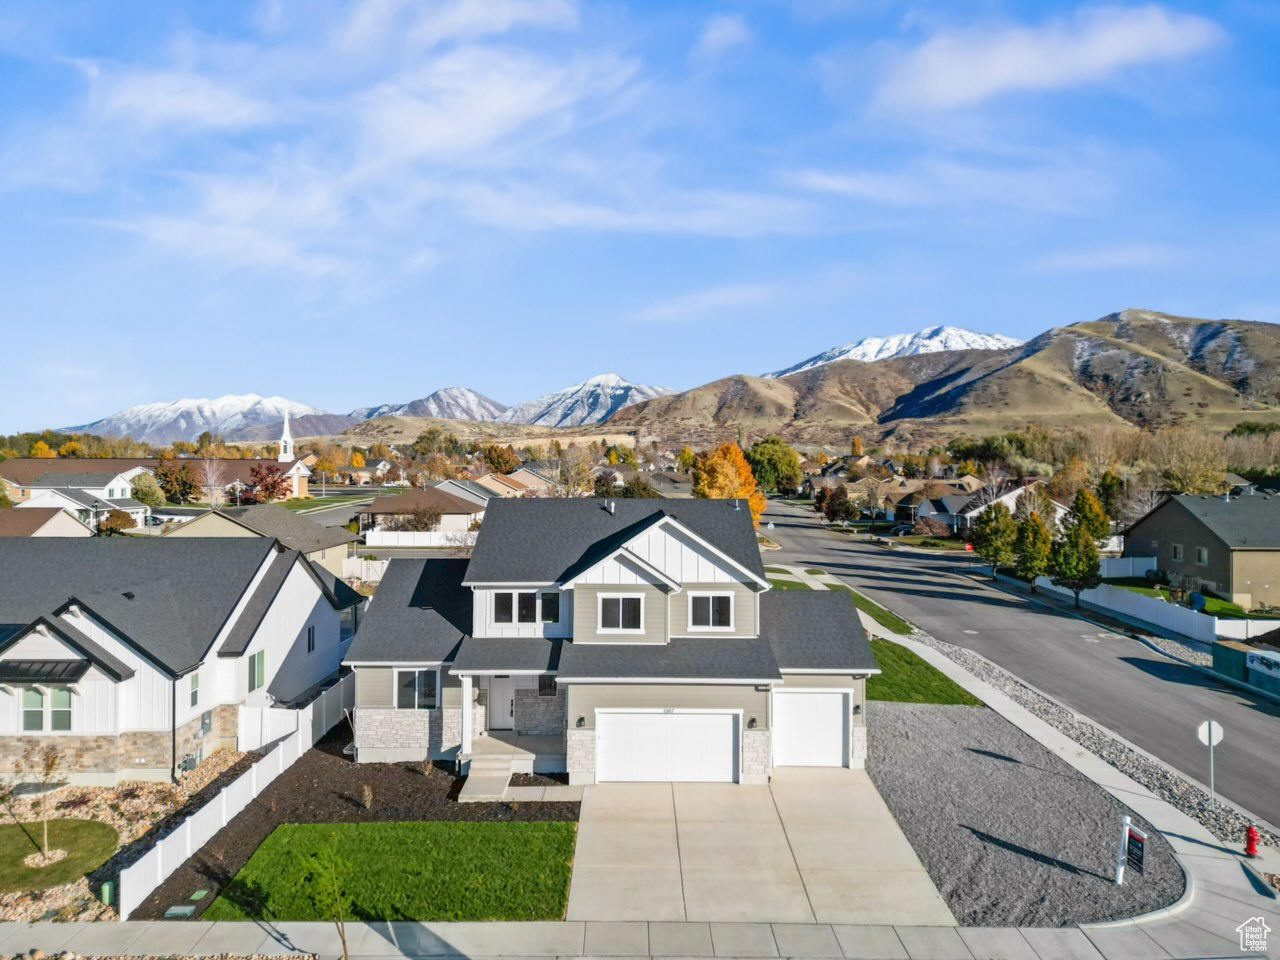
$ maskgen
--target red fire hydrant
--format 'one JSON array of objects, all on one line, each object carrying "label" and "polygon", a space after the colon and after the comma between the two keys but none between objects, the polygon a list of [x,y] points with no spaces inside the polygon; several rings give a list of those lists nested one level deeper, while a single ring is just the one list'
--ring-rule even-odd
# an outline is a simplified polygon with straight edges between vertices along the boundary
[{"label": "red fire hydrant", "polygon": [[1247,857],[1256,858],[1258,854],[1258,845],[1260,838],[1260,833],[1256,826],[1250,825],[1246,831],[1245,853]]}]

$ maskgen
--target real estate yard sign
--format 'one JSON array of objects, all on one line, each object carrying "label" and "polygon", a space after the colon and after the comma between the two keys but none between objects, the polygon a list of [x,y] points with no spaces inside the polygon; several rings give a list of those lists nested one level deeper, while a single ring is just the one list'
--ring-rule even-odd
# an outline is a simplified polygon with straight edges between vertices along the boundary
[{"label": "real estate yard sign", "polygon": [[1280,654],[1268,654],[1251,652],[1246,654],[1246,663],[1247,669],[1275,677],[1280,677]]}]

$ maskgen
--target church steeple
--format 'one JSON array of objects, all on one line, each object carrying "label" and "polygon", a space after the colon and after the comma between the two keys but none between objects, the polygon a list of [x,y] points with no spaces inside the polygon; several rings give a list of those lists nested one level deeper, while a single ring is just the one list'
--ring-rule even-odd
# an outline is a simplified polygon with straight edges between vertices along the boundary
[{"label": "church steeple", "polygon": [[293,441],[290,430],[288,409],[285,407],[282,434],[279,443],[278,462],[285,463],[293,462],[295,458]]}]

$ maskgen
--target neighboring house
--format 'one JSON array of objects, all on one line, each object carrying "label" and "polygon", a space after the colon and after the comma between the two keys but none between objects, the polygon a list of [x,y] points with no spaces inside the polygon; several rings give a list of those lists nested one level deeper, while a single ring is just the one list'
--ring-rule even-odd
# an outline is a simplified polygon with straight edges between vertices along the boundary
[{"label": "neighboring house", "polygon": [[435,532],[442,534],[466,533],[476,523],[484,519],[486,507],[433,487],[412,489],[398,495],[381,497],[358,509],[360,531],[382,530],[396,526],[396,521],[406,519],[419,510],[438,511],[440,520]]},{"label": "neighboring house", "polygon": [[327,570],[336,577],[344,576],[343,563],[350,552],[348,545],[358,540],[358,535],[342,527],[325,527],[278,504],[263,504],[236,508],[230,507],[207,511],[190,521],[171,528],[165,535],[172,537],[240,537],[261,536],[274,538],[287,548],[300,551],[311,562]]},{"label": "neighboring house", "polygon": [[1280,606],[1280,496],[1246,493],[1238,497],[1185,495],[1172,496],[1129,527],[1125,534],[1124,556],[1156,557],[1156,568],[1187,580],[1191,588],[1221,596],[1249,610],[1261,605]]},{"label": "neighboring house", "polygon": [[466,768],[475,756],[509,758],[513,768],[568,772],[571,784],[605,781],[681,781],[766,782],[777,766],[862,766],[866,755],[865,678],[878,671],[855,608],[845,592],[772,592],[765,574],[750,514],[730,500],[499,499],[490,504],[471,559],[392,560],[346,660],[356,675],[355,746],[359,762],[450,759]]},{"label": "neighboring house", "polygon": [[[978,516],[996,503],[1002,503],[1012,514],[1016,511],[1018,499],[1030,488],[1044,486],[1044,482],[1037,479],[1006,481],[994,490],[982,490],[973,494],[946,495],[942,497],[924,499],[915,507],[915,518],[929,518],[947,525],[953,531],[962,532],[970,528]],[[1056,529],[1070,511],[1068,507],[1055,501],[1050,501],[1053,508],[1052,526]]]},{"label": "neighboring house", "polygon": [[534,469],[528,466],[523,466],[505,476],[508,481],[515,481],[522,484],[530,491],[539,496],[553,495],[558,484],[556,480],[546,472]]},{"label": "neighboring house", "polygon": [[341,641],[343,612],[363,602],[357,593],[322,577],[297,551],[286,550],[270,539],[96,538],[73,542],[60,538],[7,540],[0,555],[0,729],[0,755],[7,770],[29,745],[53,744],[63,751],[66,775],[74,783],[112,783],[126,779],[169,779],[219,746],[236,746],[238,705],[262,706],[301,698],[337,672],[347,645]]},{"label": "neighboring house", "polygon": [[499,497],[508,498],[527,496],[530,489],[520,481],[497,473],[490,473],[475,479],[475,483],[490,491]]},{"label": "neighboring house", "polygon": [[61,508],[28,507],[23,509],[0,509],[0,537],[87,537],[93,535],[93,531],[68,510]]},{"label": "neighboring house", "polygon": [[[133,478],[142,473],[153,471],[157,461],[153,458],[12,458],[0,462],[0,484],[15,504],[28,500],[37,481],[55,474],[80,474],[111,475],[111,481],[122,481],[125,486],[123,497],[130,497]],[[118,490],[119,482],[107,483]]]},{"label": "neighboring house", "polygon": [[645,477],[651,485],[662,497],[670,499],[687,499],[693,496],[692,489],[693,479],[691,474],[672,471],[657,471]]},{"label": "neighboring house", "polygon": [[151,509],[133,498],[131,479],[143,471],[117,472],[53,472],[45,473],[27,485],[27,496],[14,504],[16,508],[51,508],[68,510],[95,532],[100,521],[113,511],[120,511],[129,515],[137,527],[142,527]]},{"label": "neighboring house", "polygon": [[500,495],[471,479],[448,479],[434,484],[434,488],[484,507],[490,500]]}]

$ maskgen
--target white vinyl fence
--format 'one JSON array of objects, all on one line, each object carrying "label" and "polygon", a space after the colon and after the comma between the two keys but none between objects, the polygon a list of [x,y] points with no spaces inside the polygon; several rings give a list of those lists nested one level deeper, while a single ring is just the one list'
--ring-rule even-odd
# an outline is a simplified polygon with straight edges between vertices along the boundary
[{"label": "white vinyl fence", "polygon": [[367,531],[365,535],[365,544],[371,547],[467,547],[475,545],[476,531],[389,531],[375,528]]},{"label": "white vinyl fence", "polygon": [[[342,708],[350,706],[354,698],[354,677],[349,675],[308,704],[300,709],[262,708],[267,712],[296,715],[287,722],[274,716],[259,718],[257,728],[258,736],[288,728],[267,750],[261,758],[137,861],[122,871],[119,880],[119,916],[125,920],[186,860],[207,843],[273,781],[312,747],[342,716]],[[240,735],[253,732],[255,722],[245,720],[244,711],[257,712],[255,708],[241,708]],[[240,749],[258,749],[241,741]]]},{"label": "white vinyl fence", "polygon": [[343,562],[343,579],[356,579],[370,583],[379,583],[384,576],[386,568],[390,561],[386,560],[367,559],[362,557],[346,557]]}]

